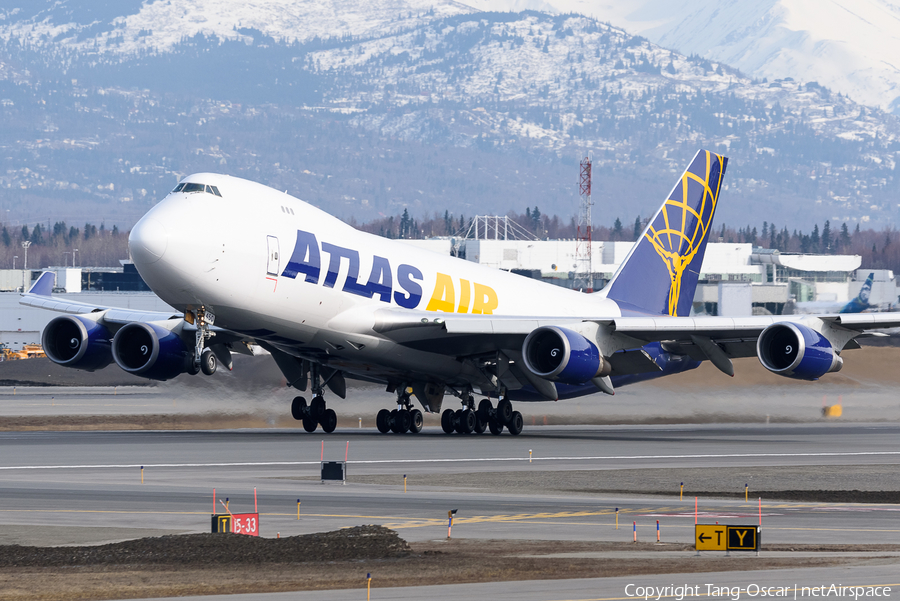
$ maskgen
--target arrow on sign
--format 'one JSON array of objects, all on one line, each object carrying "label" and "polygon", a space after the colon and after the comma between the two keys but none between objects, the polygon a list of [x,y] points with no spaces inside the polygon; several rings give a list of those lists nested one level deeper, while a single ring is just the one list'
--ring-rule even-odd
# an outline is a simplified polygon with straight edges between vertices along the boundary
[{"label": "arrow on sign", "polygon": [[706,541],[707,540],[711,540],[712,537],[711,536],[707,536],[703,534],[701,534],[698,536],[698,540],[702,543]]}]

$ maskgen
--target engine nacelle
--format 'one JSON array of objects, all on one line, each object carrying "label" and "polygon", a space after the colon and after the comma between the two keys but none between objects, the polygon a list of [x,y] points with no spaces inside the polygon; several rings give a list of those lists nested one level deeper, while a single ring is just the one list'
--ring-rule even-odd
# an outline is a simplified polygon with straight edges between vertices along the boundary
[{"label": "engine nacelle", "polygon": [[106,328],[95,321],[81,316],[65,315],[52,319],[42,332],[41,340],[44,351],[49,359],[55,363],[66,367],[90,371],[104,368],[112,362],[112,356],[110,346],[111,333]]},{"label": "engine nacelle", "polygon": [[611,368],[594,344],[582,335],[570,330],[555,326],[543,326],[532,331],[523,343],[522,353],[526,368],[537,376],[549,380],[572,384],[582,384],[598,376],[608,375]]},{"label": "engine nacelle", "polygon": [[773,324],[764,329],[757,341],[757,352],[759,360],[766,369],[779,375],[798,379],[815,380],[826,373],[839,371],[843,363],[842,358],[837,354],[828,340],[821,334],[805,325],[787,322]]},{"label": "engine nacelle", "polygon": [[175,377],[188,370],[191,363],[191,357],[185,345],[179,336],[158,325],[138,322],[133,322],[122,327],[116,334],[112,343],[112,355],[118,366],[129,373],[154,380],[167,380]]}]

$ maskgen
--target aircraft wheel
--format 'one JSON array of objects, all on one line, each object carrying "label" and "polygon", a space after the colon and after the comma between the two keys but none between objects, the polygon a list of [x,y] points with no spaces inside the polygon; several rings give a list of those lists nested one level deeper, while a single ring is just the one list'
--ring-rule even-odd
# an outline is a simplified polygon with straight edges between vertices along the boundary
[{"label": "aircraft wheel", "polygon": [[291,406],[291,413],[292,417],[296,420],[302,420],[307,413],[307,403],[304,397],[298,396],[293,399]]},{"label": "aircraft wheel", "polygon": [[307,415],[302,418],[302,422],[304,430],[311,433],[315,431],[317,427],[318,423],[315,417]]},{"label": "aircraft wheel", "polygon": [[209,349],[204,349],[201,355],[200,366],[202,372],[206,375],[213,375],[216,371],[218,362],[214,353]]},{"label": "aircraft wheel", "polygon": [[419,433],[423,429],[424,423],[424,417],[421,411],[417,409],[413,409],[410,413],[411,418],[411,422],[409,430],[412,433]]},{"label": "aircraft wheel", "polygon": [[522,431],[524,426],[524,422],[522,414],[515,410],[512,414],[511,418],[507,424],[507,428],[511,434],[515,436],[519,435]]},{"label": "aircraft wheel", "polygon": [[487,428],[488,424],[488,420],[483,420],[481,416],[478,412],[475,412],[475,427],[473,428],[473,432],[479,434],[484,433]]},{"label": "aircraft wheel", "polygon": [[391,431],[395,433],[397,432],[398,418],[399,411],[396,409],[390,411],[390,416],[389,423]]},{"label": "aircraft wheel", "polygon": [[446,409],[441,416],[441,426],[444,432],[448,434],[453,433],[454,429],[453,416],[454,418],[454,411],[451,409]]},{"label": "aircraft wheel", "polygon": [[321,419],[322,430],[326,433],[331,433],[335,430],[337,423],[337,419],[336,412],[332,409],[327,409]]},{"label": "aircraft wheel", "polygon": [[312,400],[309,407],[309,412],[313,417],[317,419],[321,418],[324,414],[326,410],[326,403],[323,397],[319,396],[315,396]]},{"label": "aircraft wheel", "polygon": [[489,399],[482,399],[478,405],[477,414],[480,420],[486,424],[489,420],[491,411],[493,407]]},{"label": "aircraft wheel", "polygon": [[463,427],[462,414],[462,410],[457,410],[453,412],[453,423],[454,431],[458,433],[464,433]]},{"label": "aircraft wheel", "polygon": [[475,429],[477,422],[477,418],[474,411],[470,409],[461,410],[459,414],[459,426],[457,429],[458,433],[467,434],[472,433]]},{"label": "aircraft wheel", "polygon": [[503,425],[498,422],[498,421],[494,419],[490,419],[488,424],[490,431],[493,435],[498,435],[502,433],[503,429]]},{"label": "aircraft wheel", "polygon": [[408,432],[411,426],[412,418],[410,411],[405,409],[403,409],[398,411],[399,426],[400,434]]},{"label": "aircraft wheel", "polygon": [[391,429],[391,411],[386,409],[381,409],[376,416],[376,426],[379,431],[384,434],[388,433]]},{"label": "aircraft wheel", "polygon": [[187,366],[186,372],[190,375],[196,375],[200,373],[200,367],[195,365],[193,361],[194,360],[191,360],[188,367]]},{"label": "aircraft wheel", "polygon": [[497,409],[497,415],[500,421],[505,424],[509,423],[512,417],[513,411],[512,405],[510,401],[504,398],[498,402]]}]

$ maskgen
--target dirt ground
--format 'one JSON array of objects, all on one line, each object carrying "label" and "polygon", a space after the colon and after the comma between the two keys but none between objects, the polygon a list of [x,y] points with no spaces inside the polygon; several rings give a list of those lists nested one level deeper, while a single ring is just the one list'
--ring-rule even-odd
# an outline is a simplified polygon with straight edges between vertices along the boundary
[{"label": "dirt ground", "polygon": [[[127,598],[271,592],[365,587],[367,573],[372,573],[374,587],[550,579],[722,571],[758,570],[848,565],[861,560],[852,553],[865,553],[865,559],[900,552],[900,545],[822,546],[764,546],[761,555],[750,554],[727,557],[711,553],[697,559],[689,545],[675,544],[478,540],[442,540],[408,544],[393,531],[379,526],[363,526],[339,531],[278,539],[261,539],[235,535],[201,534],[157,537],[91,547],[0,547],[0,589],[7,601],[93,600]],[[793,551],[788,555],[766,556],[770,551]],[[843,556],[816,555],[840,550]]]}]

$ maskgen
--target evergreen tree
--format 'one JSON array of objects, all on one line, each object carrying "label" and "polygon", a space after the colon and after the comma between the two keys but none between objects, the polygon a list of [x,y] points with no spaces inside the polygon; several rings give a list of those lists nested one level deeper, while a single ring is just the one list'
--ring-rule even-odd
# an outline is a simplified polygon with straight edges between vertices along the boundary
[{"label": "evergreen tree", "polygon": [[542,233],[541,223],[542,215],[538,207],[536,205],[531,213],[532,227],[533,230],[538,237],[540,237]]},{"label": "evergreen tree", "polygon": [[851,240],[850,236],[846,222],[841,225],[840,244],[843,250],[849,249]]},{"label": "evergreen tree", "polygon": [[33,244],[39,245],[43,243],[43,232],[39,222],[35,226],[32,231],[30,239]]},{"label": "evergreen tree", "polygon": [[405,208],[400,220],[399,233],[399,238],[403,239],[409,237],[410,224],[411,220],[407,209]]},{"label": "evergreen tree", "polygon": [[7,247],[11,247],[12,240],[10,235],[6,226],[4,226],[0,234],[0,238],[2,238],[2,243]]},{"label": "evergreen tree", "polygon": [[638,240],[642,232],[642,227],[641,220],[640,216],[637,216],[634,225],[633,240],[636,241]]},{"label": "evergreen tree", "polygon": [[816,253],[820,252],[820,237],[818,225],[816,224],[814,227],[813,231],[809,238],[809,242],[808,246],[809,252]]},{"label": "evergreen tree", "polygon": [[617,217],[614,223],[612,233],[613,240],[617,241],[621,240],[623,232],[623,227],[620,219]]},{"label": "evergreen tree", "polygon": [[822,230],[821,245],[822,252],[829,253],[831,250],[832,244],[830,226],[830,221],[826,220]]}]

